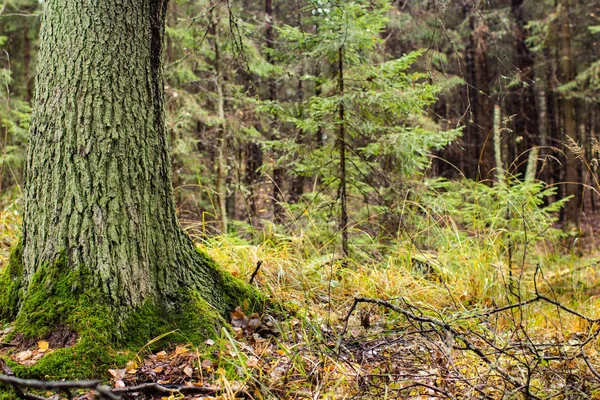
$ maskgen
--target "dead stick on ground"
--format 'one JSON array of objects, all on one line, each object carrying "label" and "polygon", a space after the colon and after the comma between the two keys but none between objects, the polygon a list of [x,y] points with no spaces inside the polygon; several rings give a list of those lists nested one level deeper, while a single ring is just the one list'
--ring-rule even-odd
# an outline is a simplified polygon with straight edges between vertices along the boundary
[{"label": "dead stick on ground", "polygon": [[96,391],[102,399],[119,400],[121,398],[120,394],[141,392],[145,393],[150,392],[165,394],[179,393],[184,394],[208,394],[212,395],[216,394],[218,390],[212,388],[192,386],[175,385],[171,386],[165,386],[154,383],[146,383],[135,386],[111,389],[103,385],[98,381],[74,381],[54,382],[20,379],[13,376],[0,374],[0,383],[4,383],[11,386],[16,390],[19,397],[26,400],[47,400],[47,398],[36,395],[23,392],[22,388],[28,388],[58,392],[68,391],[72,389],[87,389]]},{"label": "dead stick on ground", "polygon": [[255,269],[250,278],[249,283],[250,284],[252,284],[255,278],[258,273],[261,266],[263,262],[264,261],[258,261]]},{"label": "dead stick on ground", "polygon": [[[18,389],[29,388],[41,390],[60,391],[67,391],[71,389],[87,389],[97,391],[101,398],[113,400],[119,400],[121,397],[111,391],[108,387],[101,385],[101,382],[97,381],[72,381],[52,382],[17,378],[13,376],[3,375],[0,374],[0,383],[4,383]],[[43,399],[45,398],[34,395],[22,393],[23,398],[28,399]]]},{"label": "dead stick on ground", "polygon": [[206,387],[188,386],[179,385],[167,387],[156,383],[151,382],[129,387],[121,388],[117,388],[112,390],[113,393],[124,393],[147,392],[154,392],[166,394],[180,393],[183,394],[209,394],[214,395],[219,391],[215,389]]}]

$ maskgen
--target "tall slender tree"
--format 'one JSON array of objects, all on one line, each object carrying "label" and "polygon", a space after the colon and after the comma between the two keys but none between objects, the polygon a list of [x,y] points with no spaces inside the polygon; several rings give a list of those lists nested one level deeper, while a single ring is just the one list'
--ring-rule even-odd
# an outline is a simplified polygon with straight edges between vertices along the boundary
[{"label": "tall slender tree", "polygon": [[[563,141],[566,145],[565,151],[566,161],[565,169],[566,193],[567,196],[573,196],[573,198],[567,205],[565,211],[565,221],[570,224],[578,224],[579,207],[578,194],[578,179],[577,156],[573,151],[573,147],[569,146],[569,142],[574,143],[578,143],[578,136],[576,116],[575,100],[568,95],[563,94],[562,101],[562,106],[564,126],[564,132]],[[571,0],[561,0],[559,7],[561,17],[560,20],[560,61],[561,73],[563,82],[567,83],[574,78],[574,74],[572,61],[571,28],[571,19],[570,14],[571,4]]]}]

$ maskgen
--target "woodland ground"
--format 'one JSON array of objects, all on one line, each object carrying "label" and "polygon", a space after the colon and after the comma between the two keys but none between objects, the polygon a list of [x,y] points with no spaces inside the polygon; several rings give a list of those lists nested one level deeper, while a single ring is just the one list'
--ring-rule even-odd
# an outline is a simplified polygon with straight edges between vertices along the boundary
[{"label": "woodland ground", "polygon": [[[248,280],[261,263],[253,283],[274,301],[268,317],[232,312],[232,330],[223,330],[199,347],[185,346],[163,349],[154,348],[151,343],[128,356],[130,361],[106,371],[105,383],[117,389],[153,382],[162,386],[163,394],[146,390],[127,394],[124,398],[188,399],[219,398],[275,399],[468,398],[508,399],[513,398],[600,398],[600,341],[600,279],[597,228],[588,222],[598,218],[584,218],[584,235],[575,242],[571,236],[550,243],[539,243],[527,251],[537,254],[539,267],[527,261],[513,265],[513,285],[508,283],[508,267],[486,249],[463,243],[457,252],[423,252],[405,243],[383,256],[364,257],[344,263],[312,241],[308,233],[287,237],[267,228],[261,240],[251,242],[234,236],[196,237],[197,244],[236,276]],[[10,246],[18,239],[20,222],[18,206],[12,203],[3,207],[0,219],[0,266],[6,265]],[[56,348],[56,340],[50,339],[1,349],[1,356],[28,366]],[[345,325],[355,297],[384,300],[390,303],[359,303]],[[43,398],[69,398],[51,391],[38,394]],[[90,399],[95,395],[80,391],[71,398]],[[0,343],[11,329],[0,326]],[[197,224],[187,223],[190,233],[201,231]],[[61,376],[48,376],[47,380],[61,380]]]}]

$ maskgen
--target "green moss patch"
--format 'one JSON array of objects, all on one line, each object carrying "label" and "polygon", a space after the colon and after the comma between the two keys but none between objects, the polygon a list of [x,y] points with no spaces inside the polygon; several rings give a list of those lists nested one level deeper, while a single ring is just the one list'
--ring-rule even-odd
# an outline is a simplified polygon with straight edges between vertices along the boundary
[{"label": "green moss patch", "polygon": [[0,384],[0,400],[13,400],[18,398],[17,394],[16,393],[12,388],[7,385]]}]

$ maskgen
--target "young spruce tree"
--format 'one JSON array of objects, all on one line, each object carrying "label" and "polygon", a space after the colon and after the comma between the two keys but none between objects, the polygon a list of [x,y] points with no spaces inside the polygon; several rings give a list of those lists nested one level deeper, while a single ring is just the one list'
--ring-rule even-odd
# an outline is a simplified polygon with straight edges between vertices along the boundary
[{"label": "young spruce tree", "polygon": [[[313,0],[306,9],[310,16],[303,26],[312,28],[286,26],[280,29],[279,37],[285,44],[290,65],[298,65],[298,56],[318,66],[319,75],[302,74],[299,79],[314,83],[314,94],[295,102],[272,104],[267,108],[285,121],[293,123],[306,138],[302,140],[282,140],[279,144],[290,155],[279,162],[288,163],[293,173],[308,176],[318,176],[322,192],[329,188],[336,188],[336,201],[342,253],[344,257],[348,256],[350,230],[358,222],[351,217],[350,212],[374,201],[383,206],[393,204],[399,195],[399,183],[429,165],[429,151],[441,148],[460,134],[458,130],[443,132],[422,126],[434,126],[424,115],[425,108],[434,102],[438,88],[430,83],[426,73],[408,71],[422,53],[417,51],[396,59],[387,59],[383,47],[382,33],[386,27],[389,6],[387,1],[379,0],[372,1],[356,0],[347,2],[337,1]],[[387,173],[381,173],[385,164]]]}]

